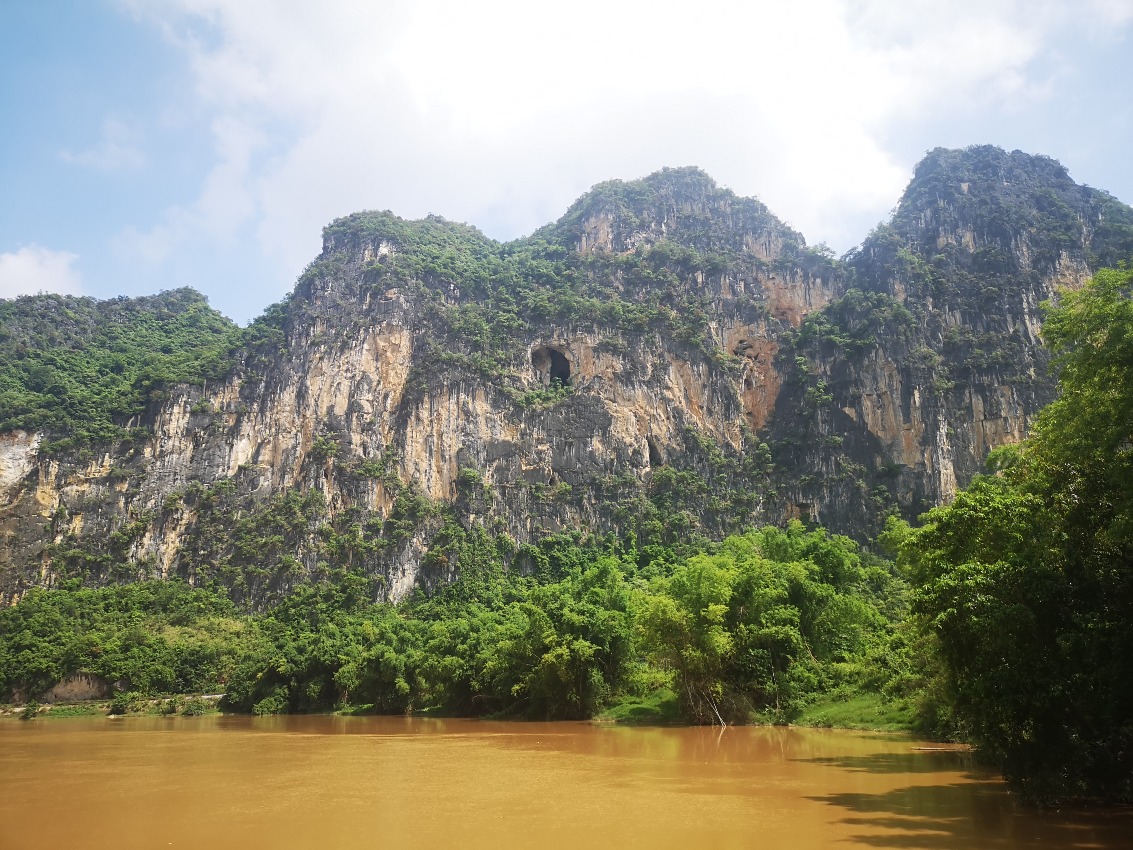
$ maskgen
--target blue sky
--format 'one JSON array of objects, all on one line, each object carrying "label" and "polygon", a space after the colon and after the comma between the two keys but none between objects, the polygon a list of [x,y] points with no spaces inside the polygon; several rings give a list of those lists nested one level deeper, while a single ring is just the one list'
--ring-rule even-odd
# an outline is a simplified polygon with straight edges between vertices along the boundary
[{"label": "blue sky", "polygon": [[579,0],[566,7],[509,0],[309,3],[274,0],[0,0],[0,185],[0,296],[61,290],[104,298],[193,285],[225,313],[243,324],[284,295],[319,249],[321,226],[356,209],[388,209],[410,218],[432,213],[472,223],[499,240],[521,236],[556,217],[592,183],[615,177],[636,178],[665,165],[698,164],[735,192],[758,196],[809,240],[847,251],[890,212],[918,159],[932,147],[990,143],[1056,157],[1076,178],[1133,204],[1133,102],[1127,87],[1133,76],[1133,0],[816,0],[680,4]]}]

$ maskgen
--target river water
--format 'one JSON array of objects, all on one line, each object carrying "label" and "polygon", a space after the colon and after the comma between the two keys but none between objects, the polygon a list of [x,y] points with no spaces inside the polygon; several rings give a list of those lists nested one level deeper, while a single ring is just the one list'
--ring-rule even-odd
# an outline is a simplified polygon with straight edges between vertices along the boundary
[{"label": "river water", "polygon": [[201,718],[59,719],[0,723],[0,849],[35,848],[253,850],[257,848],[619,848],[948,848],[1112,848],[1133,846],[1133,812],[1034,812],[1018,807],[999,781],[961,753],[921,751],[907,738],[844,731],[772,728],[631,728],[575,723],[509,723],[411,718],[287,717],[261,718],[214,716]]}]

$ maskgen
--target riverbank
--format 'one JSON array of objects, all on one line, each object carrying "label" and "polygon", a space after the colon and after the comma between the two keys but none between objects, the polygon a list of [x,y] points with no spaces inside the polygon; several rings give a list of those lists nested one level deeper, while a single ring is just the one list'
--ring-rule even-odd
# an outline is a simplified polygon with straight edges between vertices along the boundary
[{"label": "riverbank", "polygon": [[211,694],[201,695],[191,694],[160,697],[141,697],[123,694],[109,700],[93,700],[48,704],[32,702],[24,704],[0,704],[0,719],[27,721],[45,719],[136,716],[197,716],[220,713],[218,705],[224,694]]},{"label": "riverbank", "polygon": [[[224,694],[189,694],[161,697],[138,697],[126,694],[112,699],[49,704],[0,704],[0,720],[49,720],[81,717],[166,716],[195,716],[222,713],[218,705]],[[904,703],[885,701],[877,694],[857,694],[848,698],[834,697],[814,703],[789,725],[804,728],[824,728],[914,734],[912,707]],[[616,703],[594,717],[593,722],[631,726],[689,726],[681,717],[675,694],[665,688],[644,698],[632,697]],[[328,714],[348,716],[371,716],[377,714],[371,704],[345,706]],[[756,716],[749,725],[777,725]],[[410,716],[434,716],[433,712],[417,712]]]}]

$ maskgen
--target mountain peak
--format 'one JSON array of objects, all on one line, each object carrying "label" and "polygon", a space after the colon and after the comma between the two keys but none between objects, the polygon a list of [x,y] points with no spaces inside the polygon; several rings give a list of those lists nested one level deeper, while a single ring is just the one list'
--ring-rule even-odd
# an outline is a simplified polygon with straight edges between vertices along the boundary
[{"label": "mountain peak", "polygon": [[578,199],[558,221],[536,232],[533,236],[581,252],[599,251],[623,253],[669,240],[700,252],[726,254],[748,252],[767,259],[777,255],[784,241],[805,246],[802,236],[784,224],[758,199],[741,197],[721,186],[699,167],[687,166],[678,168],[664,168],[635,181],[612,180],[598,184]]},{"label": "mountain peak", "polygon": [[1008,152],[997,146],[985,144],[955,149],[938,147],[928,152],[915,167],[911,186],[928,182],[936,178],[960,177],[967,181],[999,181],[1007,185],[1036,181],[1055,183],[1073,184],[1066,167],[1055,159],[1044,155],[1029,154],[1019,150]]},{"label": "mountain peak", "polygon": [[1008,266],[1018,269],[1033,267],[1050,274],[1070,260],[1081,263],[1083,271],[1113,264],[1133,253],[1133,212],[1107,193],[1076,183],[1062,164],[1049,156],[1029,154],[1018,150],[1009,152],[992,145],[977,145],[959,149],[937,148],[927,153],[917,165],[889,226],[928,258],[957,245],[969,252],[990,251],[1000,255]]}]

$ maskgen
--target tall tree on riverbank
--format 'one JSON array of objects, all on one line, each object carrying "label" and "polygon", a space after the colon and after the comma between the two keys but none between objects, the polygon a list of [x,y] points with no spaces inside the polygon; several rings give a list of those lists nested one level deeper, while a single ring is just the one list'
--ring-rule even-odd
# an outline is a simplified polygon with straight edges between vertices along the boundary
[{"label": "tall tree on riverbank", "polygon": [[1009,780],[1033,799],[1088,797],[1133,801],[1133,268],[1101,271],[1084,290],[1064,295],[1061,305],[1048,308],[1044,336],[1056,357],[1060,372],[1060,397],[1041,414],[1033,435],[1019,452],[1001,452],[992,459],[998,474],[979,478],[949,506],[929,512],[925,526],[910,535],[902,550],[912,576],[921,586],[915,607],[938,638],[956,715],[983,752],[1000,764]]}]

